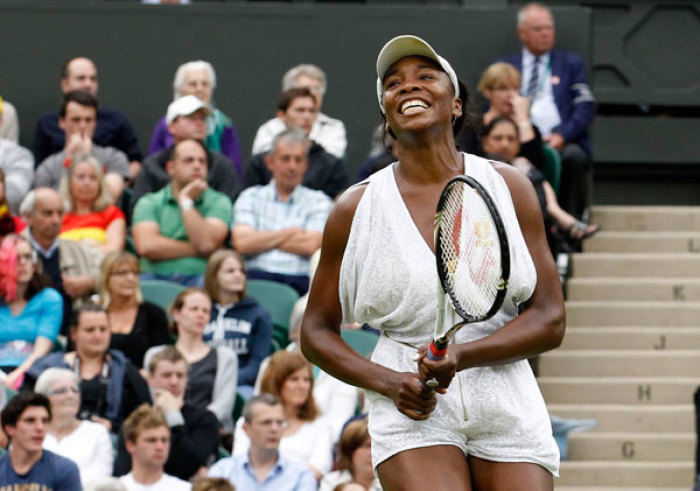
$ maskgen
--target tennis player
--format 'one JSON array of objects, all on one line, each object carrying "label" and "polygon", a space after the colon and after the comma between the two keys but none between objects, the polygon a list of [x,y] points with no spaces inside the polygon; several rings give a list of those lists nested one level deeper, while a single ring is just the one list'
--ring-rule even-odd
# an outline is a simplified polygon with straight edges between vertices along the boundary
[{"label": "tennis player", "polygon": [[[477,156],[456,152],[454,138],[462,123],[467,96],[450,64],[425,41],[413,36],[398,36],[381,49],[377,61],[377,94],[387,131],[396,138],[398,160],[344,193],[331,213],[324,234],[320,261],[301,332],[302,351],[310,360],[335,377],[368,390],[373,463],[385,490],[434,490],[507,489],[551,490],[559,465],[559,453],[552,436],[548,413],[526,358],[557,347],[563,338],[565,319],[561,287],[545,237],[540,209],[534,190],[526,177],[508,165],[495,165]],[[438,280],[434,253],[433,220],[440,193],[451,178],[465,173],[480,181],[494,200],[504,222],[510,245],[511,273],[507,296],[499,312],[488,321],[468,325],[458,332],[445,360],[431,361],[424,356],[435,327]],[[342,341],[338,330],[342,322],[366,322],[382,332],[371,359],[366,361]],[[424,385],[432,377],[440,382],[435,392]]]}]

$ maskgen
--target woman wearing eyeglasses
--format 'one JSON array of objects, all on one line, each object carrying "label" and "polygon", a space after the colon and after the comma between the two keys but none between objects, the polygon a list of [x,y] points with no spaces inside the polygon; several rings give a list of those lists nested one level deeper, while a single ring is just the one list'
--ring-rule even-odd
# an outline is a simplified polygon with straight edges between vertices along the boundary
[{"label": "woman wearing eyeglasses", "polygon": [[63,368],[49,368],[43,372],[36,382],[35,391],[45,395],[50,399],[52,416],[43,444],[43,448],[73,460],[79,466],[81,481],[84,487],[103,478],[111,476],[113,464],[113,453],[111,441],[107,430],[103,425],[90,421],[82,421],[77,418],[81,402],[78,378],[73,371]]},{"label": "woman wearing eyeglasses", "polygon": [[144,300],[139,287],[140,268],[138,259],[131,252],[110,253],[103,261],[101,266],[99,284],[100,302],[107,313],[112,334],[110,348],[122,351],[136,367],[142,368],[144,355],[148,349],[154,346],[172,344],[168,329],[167,315],[160,307]]}]

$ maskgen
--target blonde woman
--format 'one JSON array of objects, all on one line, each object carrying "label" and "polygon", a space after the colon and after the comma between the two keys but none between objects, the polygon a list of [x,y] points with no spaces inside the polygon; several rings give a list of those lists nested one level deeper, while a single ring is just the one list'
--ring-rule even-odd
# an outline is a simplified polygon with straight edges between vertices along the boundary
[{"label": "blonde woman", "polygon": [[127,252],[117,252],[107,255],[101,265],[98,289],[102,306],[106,309],[112,334],[110,348],[122,351],[138,369],[143,367],[143,359],[146,352],[151,347],[171,343],[166,313],[158,306],[144,300],[139,287],[140,266],[137,257]]},{"label": "blonde woman", "polygon": [[124,249],[126,233],[126,223],[124,214],[119,208],[113,205],[113,199],[105,182],[102,166],[94,157],[86,154],[77,154],[66,160],[68,168],[61,180],[59,192],[65,203],[66,207],[60,237],[64,239],[79,241],[91,246],[105,254],[112,252],[118,252]]}]

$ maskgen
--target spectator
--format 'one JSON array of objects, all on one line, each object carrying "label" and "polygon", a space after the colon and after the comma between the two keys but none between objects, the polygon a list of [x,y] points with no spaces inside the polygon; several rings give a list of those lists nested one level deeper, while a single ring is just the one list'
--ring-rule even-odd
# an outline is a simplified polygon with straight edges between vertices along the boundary
[{"label": "spectator", "polygon": [[[307,152],[308,164],[302,183],[307,188],[322,191],[333,199],[348,186],[348,180],[342,160],[326,151],[321,145],[310,139]],[[300,129],[308,136],[317,117],[317,111],[313,94],[306,88],[292,88],[282,93],[278,106],[278,119],[284,123],[285,129],[296,128]],[[268,151],[253,156],[246,170],[245,181],[246,187],[267,184],[271,178],[271,172],[266,164],[266,156],[272,152]],[[281,130],[275,137],[279,136],[285,130]]]},{"label": "spectator", "polygon": [[85,303],[75,313],[72,321],[70,335],[76,351],[64,352],[54,352],[36,361],[27,374],[26,388],[31,388],[43,371],[51,367],[68,368],[75,372],[80,378],[81,401],[79,419],[89,420],[103,424],[109,431],[117,434],[125,417],[141,404],[150,401],[148,387],[135,366],[129,362],[121,352],[108,349],[110,341],[110,329],[107,315],[103,308],[92,303]]},{"label": "spectator", "polygon": [[48,188],[38,188],[29,192],[23,201],[20,210],[30,226],[21,234],[28,239],[33,249],[37,253],[42,270],[51,280],[51,287],[61,293],[64,303],[61,333],[67,335],[72,312],[94,292],[97,283],[98,269],[96,265],[101,252],[86,248],[83,244],[58,238],[63,218],[63,200],[55,190]]},{"label": "spectator", "polygon": [[313,191],[301,184],[308,165],[307,152],[309,141],[299,129],[288,129],[276,136],[272,151],[265,158],[273,178],[268,184],[255,186],[244,191],[235,204],[232,232],[234,247],[247,258],[248,278],[260,278],[286,283],[303,295],[309,288],[309,257],[320,247],[322,231],[331,208],[331,200],[320,191]]},{"label": "spectator", "polygon": [[[260,393],[270,393],[279,398],[284,409],[286,424],[283,430],[280,450],[289,458],[305,465],[312,470],[317,480],[332,469],[332,450],[334,439],[330,422],[325,417],[319,416],[313,395],[313,379],[312,366],[301,354],[284,351],[277,351],[272,356],[263,376]],[[250,443],[242,426],[242,421],[238,421],[234,438],[233,455],[245,454],[248,450]]]},{"label": "spectator", "polygon": [[54,189],[58,189],[62,177],[71,163],[71,158],[78,153],[93,155],[104,168],[105,180],[113,202],[117,202],[120,198],[124,188],[124,180],[129,178],[129,168],[127,158],[121,151],[111,147],[104,147],[94,144],[92,139],[95,130],[98,106],[96,98],[88,92],[82,91],[71,91],[64,95],[59,111],[59,124],[65,135],[65,144],[63,148],[40,161],[37,168],[35,178],[35,187],[50,187]]},{"label": "spectator", "polygon": [[[309,138],[320,145],[328,152],[341,159],[345,157],[347,142],[345,126],[341,121],[330,117],[321,112],[323,98],[327,89],[327,81],[325,72],[315,65],[307,64],[301,64],[290,69],[284,74],[282,82],[282,93],[294,88],[308,88],[312,93],[315,100],[315,110],[317,116],[310,131]],[[272,144],[275,136],[283,131],[287,126],[279,116],[269,120],[258,129],[254,140],[252,152],[253,155],[269,151],[273,146]]]},{"label": "spectator", "polygon": [[13,233],[21,233],[26,228],[26,224],[22,218],[13,214],[8,202],[5,192],[6,186],[4,171],[0,167],[0,240],[6,236]]},{"label": "spectator", "polygon": [[11,106],[0,98],[0,172],[4,173],[4,194],[5,204],[9,206],[14,213],[18,212],[21,200],[31,187],[34,177],[34,159],[30,151],[23,147],[19,146],[16,139],[7,138],[2,130],[11,119],[8,115]]},{"label": "spectator", "polygon": [[119,252],[124,249],[126,233],[126,223],[124,214],[118,207],[113,204],[100,163],[93,157],[87,154],[74,154],[69,163],[66,172],[61,179],[60,194],[67,208],[63,218],[60,237],[64,239],[83,242],[87,246],[99,250],[103,255],[112,252]]},{"label": "spectator", "polygon": [[497,160],[502,160],[522,170],[532,181],[542,205],[544,218],[552,220],[565,237],[573,241],[578,241],[591,235],[599,229],[596,225],[585,223],[577,219],[560,207],[555,191],[539,169],[544,168],[545,160],[543,145],[539,129],[530,120],[530,98],[519,95],[518,90],[520,86],[520,72],[510,64],[501,62],[490,65],[484,72],[479,83],[478,88],[490,103],[488,111],[483,115],[483,125],[482,146],[486,154],[491,154]]},{"label": "spectator", "polygon": [[[225,155],[232,161],[239,176],[243,173],[239,142],[236,130],[230,118],[213,105],[213,93],[217,84],[216,74],[212,65],[206,61],[199,60],[185,63],[179,66],[173,82],[174,100],[187,95],[194,95],[209,107],[210,112],[206,119],[207,133],[203,142],[209,150]],[[157,153],[171,146],[174,142],[173,137],[169,131],[165,116],[157,124],[154,130],[149,149],[149,154]]]},{"label": "spectator", "polygon": [[146,351],[151,347],[171,343],[171,339],[168,330],[168,321],[165,312],[158,306],[144,300],[139,285],[140,264],[137,257],[127,252],[109,254],[103,261],[101,266],[99,283],[100,303],[106,309],[112,334],[110,348],[122,351],[136,367],[141,368]]},{"label": "spectator", "polygon": [[502,116],[492,120],[484,129],[483,144],[484,150],[487,154],[512,165],[520,170],[529,177],[535,187],[543,207],[543,214],[552,221],[565,236],[572,240],[578,241],[590,237],[598,231],[599,226],[595,224],[587,224],[577,219],[560,207],[555,193],[551,185],[537,169],[531,160],[523,156],[520,143],[521,128],[508,117]]},{"label": "spectator", "polygon": [[338,470],[325,475],[320,483],[319,491],[333,491],[339,485],[346,483],[355,482],[360,484],[363,490],[381,491],[381,486],[374,474],[371,458],[371,442],[366,417],[349,422],[343,430],[338,448]]},{"label": "spectator", "polygon": [[[177,296],[171,308],[173,333],[178,337],[174,347],[182,354],[189,365],[188,380],[185,401],[192,406],[208,409],[214,413],[226,432],[231,433],[233,429],[232,413],[237,383],[237,357],[231,349],[225,346],[213,348],[203,342],[203,334],[211,314],[211,300],[204,290],[197,288],[188,288]],[[167,347],[161,346],[152,348],[145,354],[144,365],[150,366],[150,358]]]},{"label": "spectator", "polygon": [[529,3],[521,8],[518,13],[517,32],[523,47],[520,53],[512,54],[503,60],[515,66],[522,74],[521,94],[532,98],[531,117],[533,122],[541,131],[544,141],[560,152],[562,160],[562,170],[559,196],[562,207],[576,217],[582,218],[587,198],[587,177],[590,169],[591,146],[588,131],[593,119],[595,108],[593,95],[588,84],[582,59],[575,54],[554,50],[555,32],[553,16],[547,7],[540,3]]},{"label": "spectator", "polygon": [[[197,475],[206,474],[206,467],[215,460],[219,441],[219,428],[216,416],[205,408],[191,405],[184,401],[188,378],[188,365],[182,354],[173,347],[167,347],[153,356],[149,363],[147,380],[153,396],[154,406],[163,412],[171,433],[170,451],[163,470],[167,473],[184,480],[189,480]],[[123,431],[119,439],[117,458],[115,464],[115,475],[122,475],[131,471],[131,460],[126,450]]]},{"label": "spectator", "polygon": [[187,491],[191,489],[191,485],[187,482],[165,473],[164,466],[168,458],[171,438],[171,433],[165,417],[160,409],[146,405],[142,405],[127,418],[124,425],[124,432],[126,443],[126,448],[132,459],[132,471],[120,478],[129,491]]},{"label": "spectator", "polygon": [[164,279],[192,286],[202,285],[207,256],[222,246],[228,234],[227,224],[231,222],[231,201],[227,196],[210,188],[207,183],[207,167],[206,152],[200,141],[188,139],[176,144],[172,157],[166,167],[173,181],[160,191],[146,195],[139,200],[134,210],[133,223],[133,234],[137,250],[142,257],[142,267],[146,278]]},{"label": "spectator", "polygon": [[[252,398],[245,403],[242,417],[244,422],[241,427],[250,445],[244,452],[218,461],[209,471],[209,477],[220,477],[229,480],[240,491],[316,491],[317,483],[311,470],[293,461],[281,446],[282,433],[287,427],[284,410],[278,398],[270,394],[262,394]],[[310,440],[306,445],[311,445]]]},{"label": "spectator", "polygon": [[52,417],[43,444],[43,448],[70,459],[78,465],[81,482],[84,487],[112,474],[113,460],[113,450],[109,433],[103,425],[89,421],[82,421],[77,418],[81,402],[78,376],[72,371],[62,368],[51,368],[44,371],[39,377],[35,386],[35,391],[46,396],[50,400]]},{"label": "spectator", "polygon": [[15,143],[19,144],[19,135],[20,131],[19,122],[16,109],[10,102],[0,97],[0,112],[2,112],[2,125],[0,125],[0,139],[8,140]]},{"label": "spectator", "polygon": [[0,368],[6,375],[2,383],[7,387],[18,388],[21,384],[25,373],[32,364],[50,351],[60,329],[63,308],[61,296],[56,290],[47,287],[48,280],[38,272],[37,263],[28,239],[15,235],[5,237],[0,245],[0,323]]},{"label": "spectator", "polygon": [[0,457],[0,482],[4,489],[51,489],[57,491],[70,491],[82,489],[77,465],[69,459],[55,454],[41,447],[51,418],[51,409],[49,401],[43,394],[21,393],[8,402],[1,415],[2,427],[11,441],[8,453]]},{"label": "spectator", "polygon": [[214,347],[227,346],[238,355],[238,393],[247,399],[252,395],[255,381],[262,361],[270,352],[272,333],[272,320],[269,312],[252,297],[246,295],[246,276],[245,265],[241,256],[233,250],[221,249],[210,256],[205,275],[205,287],[212,300],[213,307],[210,321],[205,330],[203,338],[206,343]]},{"label": "spectator", "polygon": [[[130,174],[132,178],[137,174],[142,158],[135,131],[126,117],[118,111],[102,108],[96,112],[96,127],[92,136],[93,142],[102,147],[111,147],[125,153],[130,162]],[[84,57],[78,57],[70,60],[63,65],[61,69],[60,89],[64,95],[69,92],[79,90],[88,92],[96,99],[98,91],[98,78],[97,69],[92,60]],[[65,136],[56,113],[45,113],[37,123],[34,139],[34,152],[37,162],[41,162],[50,155],[62,150],[65,145]]]},{"label": "spectator", "polygon": [[[166,118],[167,127],[173,139],[173,144],[164,150],[148,157],[144,162],[143,169],[135,183],[131,203],[132,208],[139,199],[145,194],[158,191],[165,187],[171,180],[167,167],[168,162],[172,160],[175,146],[187,139],[192,139],[202,142],[206,136],[206,119],[210,113],[206,104],[192,94],[180,98],[171,103],[168,107]],[[240,182],[233,163],[225,156],[217,152],[210,151],[204,147],[206,155],[207,180],[211,188],[225,194],[234,202],[240,191]]]}]

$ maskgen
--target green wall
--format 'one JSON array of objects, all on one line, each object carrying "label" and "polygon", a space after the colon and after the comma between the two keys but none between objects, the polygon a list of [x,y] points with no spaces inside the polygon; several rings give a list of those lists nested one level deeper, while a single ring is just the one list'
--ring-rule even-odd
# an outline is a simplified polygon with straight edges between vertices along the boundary
[{"label": "green wall", "polygon": [[[378,122],[379,114],[376,101],[374,65],[379,48],[392,36],[411,32],[424,37],[453,64],[460,76],[473,88],[481,71],[494,59],[517,49],[514,9],[470,7],[380,6],[311,4],[235,3],[180,6],[149,6],[132,3],[89,3],[26,1],[0,1],[3,28],[0,32],[0,95],[15,104],[21,117],[21,144],[31,146],[35,119],[43,112],[57,108],[59,69],[64,61],[78,55],[94,58],[99,68],[101,105],[124,110],[138,131],[143,151],[147,149],[153,124],[162,116],[172,97],[171,83],[176,67],[184,61],[201,58],[212,62],[220,82],[214,97],[218,106],[235,120],[247,159],[256,127],[274,114],[282,74],[293,64],[312,62],[327,70],[329,85],[323,111],[346,122],[350,140],[348,165],[352,172],[367,154],[372,127]],[[587,9],[573,6],[556,9],[558,46],[586,55],[590,52],[590,14]]]}]

